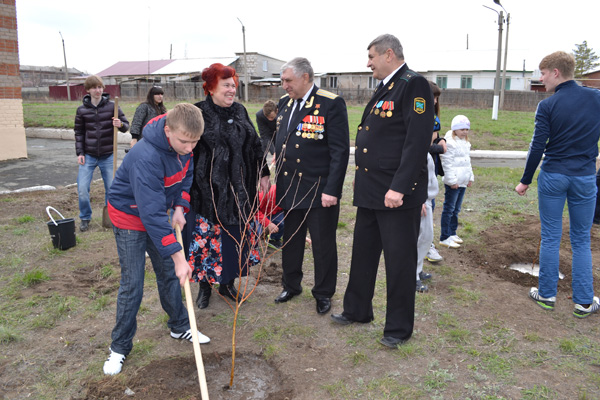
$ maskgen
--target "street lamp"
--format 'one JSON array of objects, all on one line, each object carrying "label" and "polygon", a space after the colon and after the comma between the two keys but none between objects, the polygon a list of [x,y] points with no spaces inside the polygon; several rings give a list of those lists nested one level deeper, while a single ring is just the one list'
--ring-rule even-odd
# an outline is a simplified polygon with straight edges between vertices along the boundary
[{"label": "street lamp", "polygon": [[[502,37],[503,15],[502,11],[498,12],[498,11],[490,7],[483,5],[483,7],[490,9],[498,14],[498,49],[497,58],[496,75],[494,89],[493,109],[492,118],[493,120],[497,120],[498,118],[499,96],[501,83],[500,79],[501,63]],[[494,0],[495,3],[499,4],[499,0]]]},{"label": "street lamp", "polygon": [[67,64],[66,53],[65,48],[64,39],[61,32],[59,30],[59,33],[61,37],[62,42],[64,59],[65,71],[66,86],[67,92],[68,101],[71,101],[70,89],[69,84],[69,78]]},{"label": "street lamp", "polygon": [[249,82],[248,71],[248,66],[246,52],[245,32],[245,28],[243,23],[242,22],[239,18],[237,18],[239,22],[240,22],[242,26],[243,37],[243,41],[244,63],[245,74],[244,97],[244,102],[248,102],[248,86]]}]

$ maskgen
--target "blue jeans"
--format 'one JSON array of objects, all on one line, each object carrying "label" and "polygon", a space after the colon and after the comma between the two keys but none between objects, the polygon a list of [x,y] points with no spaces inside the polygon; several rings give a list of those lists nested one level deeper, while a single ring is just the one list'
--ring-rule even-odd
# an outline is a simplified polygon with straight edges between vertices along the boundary
[{"label": "blue jeans", "polygon": [[90,187],[94,171],[98,166],[100,169],[105,189],[105,206],[109,189],[113,179],[113,155],[111,154],[97,158],[85,153],[85,165],[79,165],[77,181],[79,204],[80,213],[79,216],[81,220],[91,220],[92,214],[92,210],[90,202]]},{"label": "blue jeans", "polygon": [[556,296],[559,276],[559,251],[562,232],[562,221],[565,199],[568,206],[570,225],[569,229],[572,252],[572,297],[574,302],[578,304],[591,304],[594,297],[590,231],[592,226],[596,197],[596,190],[595,175],[583,176],[569,176],[558,173],[552,173],[541,170],[538,177],[538,187],[539,209],[541,224],[541,234],[539,288],[540,295],[546,298]]},{"label": "blue jeans", "polygon": [[443,205],[443,209],[441,217],[441,231],[440,242],[451,236],[455,236],[458,226],[458,215],[460,211],[466,189],[465,187],[461,187],[454,189],[447,185],[445,185],[445,196]]},{"label": "blue jeans", "polygon": [[174,333],[186,332],[190,327],[187,311],[183,304],[179,280],[175,274],[173,260],[169,257],[162,258],[147,232],[121,229],[113,227],[121,268],[121,278],[117,301],[116,323],[111,335],[112,340],[111,349],[118,353],[126,355],[131,351],[137,327],[136,317],[142,300],[144,283],[145,267],[145,252],[147,252],[154,268],[161,305],[169,317],[167,325]]}]

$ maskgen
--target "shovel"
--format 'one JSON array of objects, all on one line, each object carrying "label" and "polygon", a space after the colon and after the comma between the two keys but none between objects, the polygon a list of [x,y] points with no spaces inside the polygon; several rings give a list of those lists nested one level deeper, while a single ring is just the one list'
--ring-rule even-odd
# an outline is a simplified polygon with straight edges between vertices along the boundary
[{"label": "shovel", "polygon": [[[184,287],[186,303],[192,336],[194,353],[197,369],[202,400],[209,400],[207,385],[201,352],[197,334],[197,326],[193,304],[189,280],[186,278]],[[176,224],[175,228],[176,230],[176,237],[179,244],[183,247],[181,231],[179,224]]]},{"label": "shovel", "polygon": [[[118,134],[118,128],[115,126],[113,126],[113,180],[116,174],[117,166],[117,156]],[[111,229],[113,226],[108,213],[108,208],[106,204],[103,209],[102,226],[107,229]],[[114,118],[118,120],[118,97],[115,97],[114,104]]]}]

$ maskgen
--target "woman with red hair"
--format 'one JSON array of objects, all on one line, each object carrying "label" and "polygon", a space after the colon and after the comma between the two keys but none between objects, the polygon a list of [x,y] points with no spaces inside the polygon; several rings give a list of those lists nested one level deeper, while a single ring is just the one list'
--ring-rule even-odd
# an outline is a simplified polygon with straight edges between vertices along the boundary
[{"label": "woman with red hair", "polygon": [[239,81],[234,68],[215,63],[201,72],[206,100],[194,104],[202,110],[205,123],[205,131],[194,151],[194,179],[190,192],[192,209],[188,215],[186,242],[189,246],[188,252],[190,265],[194,270],[195,279],[200,282],[200,288],[196,302],[199,308],[208,307],[212,284],[219,284],[219,294],[236,301],[238,296],[234,284],[235,278],[247,275],[248,268],[259,262],[259,255],[256,248],[257,238],[252,229],[248,229],[258,205],[257,189],[259,177],[262,192],[268,191],[269,181],[269,172],[263,157],[261,142],[244,106],[234,101]]}]

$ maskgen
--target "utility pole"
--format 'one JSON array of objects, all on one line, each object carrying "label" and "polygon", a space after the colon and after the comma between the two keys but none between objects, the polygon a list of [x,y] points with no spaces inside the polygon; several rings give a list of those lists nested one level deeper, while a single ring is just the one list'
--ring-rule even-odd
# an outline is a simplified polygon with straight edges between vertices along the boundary
[{"label": "utility pole", "polygon": [[[484,5],[484,7],[492,10],[498,14],[498,47],[497,58],[496,73],[494,89],[492,120],[497,120],[498,116],[499,98],[501,82],[500,77],[501,68],[502,48],[502,40],[503,18],[503,11],[498,12],[498,11],[490,7]],[[493,1],[499,4],[498,0]]]},{"label": "utility pole", "polygon": [[64,59],[65,71],[66,87],[67,91],[67,95],[68,101],[71,101],[71,97],[69,83],[69,76],[68,72],[66,55],[64,39],[61,32],[59,30],[59,33],[61,37],[62,42]]},{"label": "utility pole", "polygon": [[249,82],[248,67],[246,51],[245,31],[245,27],[241,20],[238,17],[238,21],[242,24],[243,40],[243,44],[244,66],[245,73],[244,84],[244,102],[248,102],[248,88]]},{"label": "utility pole", "polygon": [[503,69],[502,82],[500,100],[500,109],[504,109],[504,98],[506,82],[507,57],[508,47],[509,28],[510,18],[510,13],[507,13],[506,24],[506,34],[505,43],[504,64]]}]

